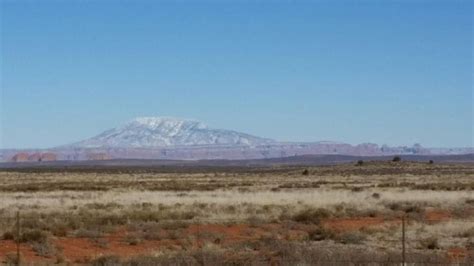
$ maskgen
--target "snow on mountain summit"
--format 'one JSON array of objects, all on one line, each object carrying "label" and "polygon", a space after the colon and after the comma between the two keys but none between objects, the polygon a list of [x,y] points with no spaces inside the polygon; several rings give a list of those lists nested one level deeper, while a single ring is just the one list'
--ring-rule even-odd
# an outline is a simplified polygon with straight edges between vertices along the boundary
[{"label": "snow on mountain summit", "polygon": [[155,129],[161,127],[175,128],[178,129],[184,127],[190,127],[188,126],[204,129],[208,126],[196,120],[186,119],[182,119],[171,117],[139,117],[130,121],[127,125],[134,126],[139,125],[149,127],[147,128]]},{"label": "snow on mountain summit", "polygon": [[84,148],[115,147],[148,148],[174,146],[205,145],[255,146],[268,144],[275,142],[272,140],[258,137],[247,134],[229,130],[217,129],[212,129],[201,122],[196,120],[167,117],[140,117],[132,120],[119,127],[108,130],[92,138],[73,144],[71,146]]}]

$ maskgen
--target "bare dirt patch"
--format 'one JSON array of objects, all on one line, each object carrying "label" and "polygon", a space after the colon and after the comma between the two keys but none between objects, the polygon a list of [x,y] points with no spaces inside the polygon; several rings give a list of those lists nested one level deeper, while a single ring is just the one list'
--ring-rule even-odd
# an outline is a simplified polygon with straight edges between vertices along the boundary
[{"label": "bare dirt patch", "polygon": [[452,215],[450,211],[444,210],[429,210],[425,212],[424,219],[429,223],[434,223],[446,221],[450,220],[452,217]]},{"label": "bare dirt patch", "polygon": [[383,217],[357,217],[355,218],[345,218],[329,219],[322,222],[323,226],[327,228],[332,230],[341,232],[352,231],[356,231],[364,228],[377,226],[381,226],[385,224],[397,224],[401,223],[401,219],[386,219]]}]

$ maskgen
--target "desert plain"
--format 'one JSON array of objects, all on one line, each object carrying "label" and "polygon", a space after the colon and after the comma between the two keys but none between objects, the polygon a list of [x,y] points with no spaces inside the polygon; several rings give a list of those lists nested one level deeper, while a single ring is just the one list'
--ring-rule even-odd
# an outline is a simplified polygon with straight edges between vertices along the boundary
[{"label": "desert plain", "polygon": [[0,262],[9,265],[145,265],[399,265],[404,262],[408,265],[472,265],[474,261],[474,163],[451,163],[390,161],[363,161],[334,165],[323,166],[203,167],[164,166],[160,167],[34,168],[0,169]]}]

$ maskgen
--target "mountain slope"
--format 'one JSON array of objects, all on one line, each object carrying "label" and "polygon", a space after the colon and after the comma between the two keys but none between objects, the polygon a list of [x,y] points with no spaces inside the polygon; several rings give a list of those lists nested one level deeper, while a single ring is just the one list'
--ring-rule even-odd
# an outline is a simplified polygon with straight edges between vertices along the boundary
[{"label": "mountain slope", "polygon": [[261,138],[247,134],[229,130],[215,129],[211,129],[201,122],[193,120],[164,117],[141,117],[133,120],[120,127],[108,130],[92,138],[72,144],[73,147],[86,148],[113,147],[111,148],[147,148],[177,146],[208,145],[255,146],[274,143],[274,141],[269,139]]}]

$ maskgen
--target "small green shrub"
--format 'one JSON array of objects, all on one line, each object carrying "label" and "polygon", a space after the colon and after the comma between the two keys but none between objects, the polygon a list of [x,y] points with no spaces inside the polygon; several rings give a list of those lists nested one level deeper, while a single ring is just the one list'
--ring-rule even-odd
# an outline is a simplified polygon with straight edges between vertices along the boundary
[{"label": "small green shrub", "polygon": [[360,192],[364,190],[364,187],[352,187],[351,191],[354,192]]},{"label": "small green shrub", "polygon": [[381,197],[379,193],[373,193],[372,196],[372,198],[376,199],[380,199],[380,197]]},{"label": "small green shrub", "polygon": [[472,227],[468,229],[459,235],[462,237],[469,238],[474,238],[474,227]]},{"label": "small green shrub", "polygon": [[15,239],[15,235],[11,232],[9,231],[7,231],[3,233],[2,238],[4,240],[13,240]]},{"label": "small green shrub", "polygon": [[20,242],[46,242],[48,235],[43,231],[35,229],[34,229],[32,230],[28,230],[22,233],[20,237]]},{"label": "small green shrub", "polygon": [[409,202],[394,202],[388,204],[387,207],[393,211],[402,211],[408,214],[415,214],[419,215],[423,213],[425,208],[417,203]]},{"label": "small green shrub", "polygon": [[431,238],[424,239],[420,241],[420,244],[422,248],[426,249],[435,250],[433,249],[438,249],[440,248],[439,245],[437,238],[433,237],[429,237]]},{"label": "small green shrub", "polygon": [[401,157],[399,156],[395,156],[394,158],[393,156],[392,162],[400,162],[401,161]]}]

